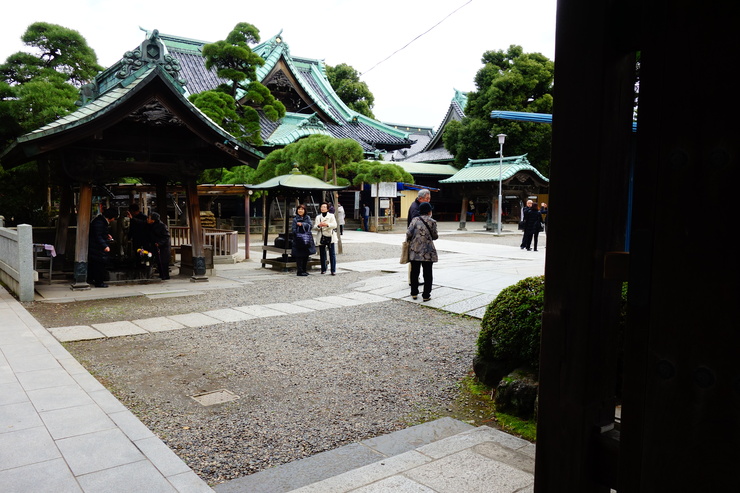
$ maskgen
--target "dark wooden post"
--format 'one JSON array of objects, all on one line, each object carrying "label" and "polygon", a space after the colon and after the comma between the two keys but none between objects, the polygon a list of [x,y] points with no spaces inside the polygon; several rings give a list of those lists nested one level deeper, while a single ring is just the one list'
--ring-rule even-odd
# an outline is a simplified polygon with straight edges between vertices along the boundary
[{"label": "dark wooden post", "polygon": [[167,214],[168,207],[167,198],[167,182],[166,178],[161,178],[156,180],[156,203],[157,207],[156,208],[161,217],[161,221],[168,225]]},{"label": "dark wooden post", "polygon": [[[624,6],[619,3],[584,0],[559,0],[555,61],[559,77],[554,96],[552,162],[550,175],[552,212],[548,216],[548,238],[545,277],[545,307],[542,324],[538,432],[535,480],[535,492],[608,492],[615,484],[617,459],[604,444],[614,427],[616,399],[619,306],[621,282],[603,277],[606,252],[623,251],[628,210],[630,151],[635,73],[634,50],[619,44],[628,42],[633,22],[627,12],[614,11]],[[580,228],[573,228],[572,214],[577,214]]]},{"label": "dark wooden post", "polygon": [[201,226],[200,207],[196,179],[190,177],[186,179],[186,198],[188,205],[188,214],[190,229],[192,253],[193,273],[190,281],[197,282],[209,281],[206,275],[206,267],[204,249],[204,242],[203,231]]},{"label": "dark wooden post", "polygon": [[60,258],[64,258],[66,251],[66,247],[70,222],[71,211],[73,199],[73,192],[68,183],[64,182],[61,184],[60,196],[59,217],[57,222],[55,236],[55,249]]},{"label": "dark wooden post", "polygon": [[458,230],[462,231],[466,231],[467,208],[468,204],[468,198],[465,194],[464,188],[462,191],[463,193],[459,223]]},{"label": "dark wooden post", "polygon": [[250,210],[251,206],[250,201],[252,192],[251,190],[246,193],[244,197],[245,219],[245,259],[250,259]]},{"label": "dark wooden post", "polygon": [[87,279],[88,269],[88,256],[89,234],[91,218],[92,198],[92,185],[89,183],[81,183],[80,187],[78,209],[77,214],[76,247],[74,269],[74,278],[72,288],[76,290],[90,289]]}]

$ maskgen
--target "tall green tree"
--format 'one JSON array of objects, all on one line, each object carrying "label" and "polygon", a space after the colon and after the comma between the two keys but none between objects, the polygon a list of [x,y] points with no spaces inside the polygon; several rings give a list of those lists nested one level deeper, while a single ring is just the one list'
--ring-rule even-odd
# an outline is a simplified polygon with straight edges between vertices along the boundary
[{"label": "tall green tree", "polygon": [[21,51],[10,55],[0,67],[0,140],[4,145],[21,134],[31,131],[76,109],[75,103],[79,97],[79,87],[92,80],[103,68],[99,65],[94,51],[77,31],[53,24],[39,22],[30,25],[20,39],[29,48],[28,52]]},{"label": "tall green tree", "polygon": [[259,146],[263,144],[260,133],[259,110],[271,121],[275,121],[285,116],[285,108],[257,78],[256,70],[266,62],[249,47],[260,41],[259,32],[255,26],[243,22],[237,24],[225,40],[205,45],[202,50],[208,70],[215,69],[217,76],[228,81],[215,89],[192,95],[189,100],[208,116],[237,138],[252,145]]},{"label": "tall green tree", "polygon": [[[54,24],[39,22],[30,25],[21,38],[28,50],[11,54],[0,67],[0,147],[4,148],[20,135],[32,131],[65,115],[76,109],[75,103],[79,98],[79,88],[94,78],[103,68],[99,65],[94,51],[77,31]],[[27,222],[41,225],[50,213],[48,199],[49,168],[32,162],[17,167],[11,170],[0,169],[0,212],[16,222]]]},{"label": "tall green tree", "polygon": [[327,77],[333,89],[344,103],[351,109],[361,114],[374,119],[374,115],[372,111],[374,104],[374,96],[365,82],[362,82],[358,71],[348,64],[342,63],[334,67],[326,65]]},{"label": "tall green tree", "polygon": [[455,165],[461,169],[470,159],[477,159],[495,157],[500,149],[495,135],[503,133],[507,135],[503,153],[508,156],[527,154],[529,161],[545,175],[549,175],[551,139],[551,126],[547,124],[491,119],[490,115],[493,110],[552,113],[554,63],[540,53],[524,53],[521,46],[511,45],[507,51],[486,51],[482,58],[483,66],[475,76],[475,91],[469,93],[465,119],[447,125],[443,138],[445,146],[455,157]]},{"label": "tall green tree", "polygon": [[350,184],[352,165],[362,161],[364,155],[362,147],[354,139],[338,139],[324,135],[311,135],[270,153],[259,165],[253,176],[255,183],[260,183],[276,176],[289,173],[295,164],[302,173],[336,184],[345,185]]}]

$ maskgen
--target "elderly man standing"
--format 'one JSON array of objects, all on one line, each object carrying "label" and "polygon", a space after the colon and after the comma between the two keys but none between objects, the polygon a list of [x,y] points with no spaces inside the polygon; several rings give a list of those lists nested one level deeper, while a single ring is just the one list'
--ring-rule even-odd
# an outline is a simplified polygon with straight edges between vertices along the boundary
[{"label": "elderly man standing", "polygon": [[407,227],[410,225],[412,220],[416,217],[420,215],[419,210],[421,204],[430,202],[431,198],[430,190],[426,189],[422,189],[418,191],[417,197],[414,202],[410,205],[407,216]]}]

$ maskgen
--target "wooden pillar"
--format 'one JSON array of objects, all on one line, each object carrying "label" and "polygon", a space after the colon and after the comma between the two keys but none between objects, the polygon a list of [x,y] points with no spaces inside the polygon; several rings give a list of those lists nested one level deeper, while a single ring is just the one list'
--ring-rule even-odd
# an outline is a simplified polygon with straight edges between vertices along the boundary
[{"label": "wooden pillar", "polygon": [[245,221],[245,259],[250,259],[250,208],[251,206],[250,202],[252,191],[250,190],[244,197]]},{"label": "wooden pillar", "polygon": [[[608,493],[612,487],[618,490],[614,469],[618,463],[611,438],[615,428],[621,281],[604,276],[606,253],[624,250],[628,209],[630,152],[636,66],[634,51],[627,46],[636,26],[630,7],[637,3],[582,0],[559,0],[556,48],[557,83],[554,90],[553,134],[550,199],[558,206],[548,216],[548,237],[545,271],[545,303],[542,322],[539,401],[535,481],[535,493],[564,492]],[[573,213],[578,214],[579,227],[573,228]],[[625,491],[657,491],[629,489]]]},{"label": "wooden pillar", "polygon": [[206,267],[204,249],[204,239],[201,224],[199,200],[196,180],[193,176],[192,178],[187,178],[185,186],[186,190],[186,198],[188,205],[188,215],[190,227],[193,269],[192,282],[199,282],[208,281],[206,274]]},{"label": "wooden pillar", "polygon": [[168,224],[167,215],[168,206],[167,199],[167,180],[161,178],[156,180],[156,212],[160,214],[162,223]]},{"label": "wooden pillar", "polygon": [[[262,215],[263,219],[262,223],[263,229],[263,245],[266,246],[268,245],[268,230],[269,226],[267,201],[268,197],[268,193],[264,191],[262,198]],[[263,247],[262,258],[264,261],[267,255],[267,251]],[[263,268],[267,265],[263,262]]]},{"label": "wooden pillar", "polygon": [[90,289],[90,285],[87,283],[88,265],[88,256],[89,234],[91,218],[92,198],[92,185],[89,183],[81,183],[80,187],[77,219],[76,242],[76,246],[74,268],[74,279],[71,287],[75,290],[81,290]]},{"label": "wooden pillar", "polygon": [[59,214],[59,216],[56,227],[55,240],[55,248],[57,255],[62,259],[66,253],[66,249],[73,199],[73,192],[68,183],[63,183],[61,187]]},{"label": "wooden pillar", "polygon": [[461,231],[466,231],[466,223],[467,209],[468,199],[463,191],[462,203],[461,206],[459,225],[458,230]]}]

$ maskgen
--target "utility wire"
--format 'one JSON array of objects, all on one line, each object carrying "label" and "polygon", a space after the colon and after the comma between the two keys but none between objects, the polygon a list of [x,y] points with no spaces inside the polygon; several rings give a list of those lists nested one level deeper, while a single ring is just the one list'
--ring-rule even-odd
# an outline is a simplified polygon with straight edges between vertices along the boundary
[{"label": "utility wire", "polygon": [[371,68],[364,72],[360,73],[360,75],[364,75],[379,65],[383,63],[398,53],[406,48],[414,42],[437,27],[438,26],[461,9],[472,2],[472,0],[468,0],[467,2],[456,9],[452,12],[447,15],[442,19],[424,32],[418,35],[402,47],[393,52],[389,56],[375,64]]}]

